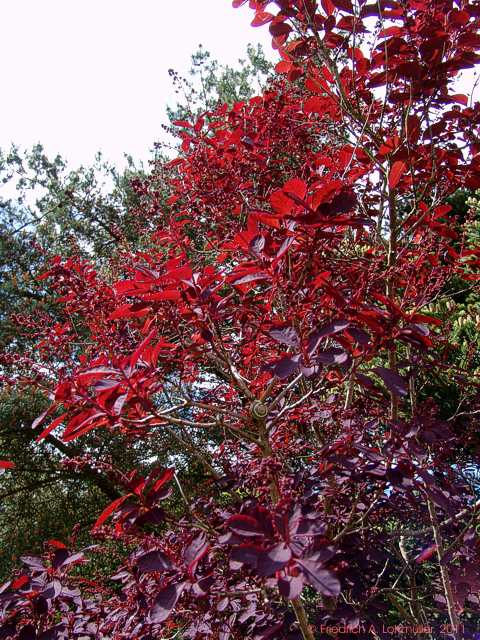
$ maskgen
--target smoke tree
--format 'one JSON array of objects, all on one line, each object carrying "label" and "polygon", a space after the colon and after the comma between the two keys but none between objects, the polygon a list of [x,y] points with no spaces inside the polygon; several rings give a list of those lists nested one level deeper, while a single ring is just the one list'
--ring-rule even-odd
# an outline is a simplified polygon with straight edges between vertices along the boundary
[{"label": "smoke tree", "polygon": [[[383,637],[385,625],[402,625],[402,637],[475,637],[480,604],[478,441],[474,419],[479,410],[478,375],[452,360],[448,326],[430,309],[454,289],[472,292],[478,287],[480,249],[467,241],[448,201],[457,190],[480,188],[479,104],[454,88],[459,74],[480,61],[480,3],[472,1],[381,0],[371,3],[346,0],[250,0],[254,27],[267,24],[280,57],[274,81],[263,95],[204,113],[195,122],[175,121],[182,142],[179,156],[133,184],[138,197],[137,215],[161,220],[145,249],[124,254],[107,281],[82,258],[55,259],[43,277],[58,294],[66,317],[62,325],[42,325],[42,346],[30,355],[31,374],[18,382],[46,389],[52,402],[35,423],[39,440],[53,434],[80,447],[85,433],[121,432],[137,445],[165,429],[197,472],[194,483],[172,465],[120,473],[106,460],[79,459],[73,463],[103,470],[123,492],[99,515],[93,528],[96,546],[76,552],[57,540],[48,542],[44,557],[23,558],[23,568],[2,587],[3,624],[0,638],[194,638],[315,639],[350,628],[352,637]],[[126,546],[129,554],[113,576],[86,574],[82,565],[112,541]],[[457,406],[450,412],[433,398],[437,378],[447,375],[459,390]],[[160,200],[158,186],[167,178],[173,190],[166,207]],[[182,511],[170,499],[173,492],[182,500]]]}]

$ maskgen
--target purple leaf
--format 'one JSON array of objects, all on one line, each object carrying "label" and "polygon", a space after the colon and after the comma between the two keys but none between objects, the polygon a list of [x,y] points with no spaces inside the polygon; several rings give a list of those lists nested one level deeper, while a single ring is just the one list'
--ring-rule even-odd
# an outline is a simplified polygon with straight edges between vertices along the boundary
[{"label": "purple leaf", "polygon": [[309,378],[313,376],[318,374],[320,370],[320,366],[311,366],[309,367],[301,365],[300,368],[301,373],[307,378]]},{"label": "purple leaf", "polygon": [[61,566],[66,566],[72,564],[72,563],[84,560],[85,558],[84,554],[81,552],[77,552],[77,553],[69,555],[63,562]]},{"label": "purple leaf", "polygon": [[34,570],[38,571],[39,570],[45,570],[45,568],[41,559],[41,558],[37,557],[25,556],[21,556],[20,559],[23,563],[29,566]]},{"label": "purple leaf", "polygon": [[349,356],[343,349],[339,348],[331,348],[326,350],[319,353],[315,358],[318,363],[325,364],[343,364],[348,360]]},{"label": "purple leaf", "polygon": [[262,576],[272,576],[275,572],[284,568],[290,560],[292,556],[291,550],[289,548],[284,542],[276,545],[266,552],[259,555],[257,563],[257,573]]},{"label": "purple leaf", "polygon": [[297,561],[310,585],[315,588],[318,592],[325,596],[334,597],[339,595],[341,588],[339,580],[331,571],[321,568],[322,564],[323,563],[306,559],[299,559]]},{"label": "purple leaf", "polygon": [[324,535],[326,528],[325,523],[318,518],[308,518],[304,517],[299,521],[296,533],[297,536],[311,536]]},{"label": "purple leaf", "polygon": [[172,584],[161,590],[157,596],[149,615],[149,621],[152,623],[158,623],[163,621],[168,618],[168,617],[174,608],[184,589],[187,582],[181,582],[179,583]]},{"label": "purple leaf", "polygon": [[218,640],[230,640],[232,632],[233,631],[237,614],[234,613],[226,620],[223,623],[218,636]]},{"label": "purple leaf", "polygon": [[157,525],[162,523],[165,519],[165,514],[164,510],[157,507],[153,507],[136,518],[135,521],[136,526],[140,527],[145,524],[153,524]]},{"label": "purple leaf", "polygon": [[377,395],[381,395],[378,388],[370,377],[367,376],[360,372],[356,372],[355,376],[358,382],[364,387],[372,391]]},{"label": "purple leaf", "polygon": [[233,281],[232,284],[236,285],[240,285],[262,280],[267,280],[271,279],[271,276],[264,272],[258,272],[256,273],[249,274]]},{"label": "purple leaf", "polygon": [[209,575],[199,579],[193,586],[193,591],[195,595],[202,596],[206,595],[209,592],[215,581],[214,577],[211,575]]},{"label": "purple leaf", "polygon": [[194,538],[185,551],[184,556],[185,563],[187,564],[190,575],[193,575],[199,562],[208,551],[210,546],[206,539],[206,535],[202,532]]},{"label": "purple leaf", "polygon": [[48,599],[52,599],[56,597],[61,593],[62,589],[62,584],[57,580],[55,580],[50,583],[47,586],[42,592],[41,594],[44,598]]},{"label": "purple leaf", "polygon": [[299,337],[296,331],[293,327],[289,326],[290,327],[277,328],[270,330],[269,334],[273,339],[282,344],[293,347],[297,347],[299,344]]},{"label": "purple leaf", "polygon": [[52,561],[52,564],[53,568],[57,569],[64,565],[65,562],[68,558],[70,554],[69,553],[67,549],[60,548],[55,550],[54,557]]},{"label": "purple leaf", "polygon": [[253,568],[257,567],[260,556],[266,552],[260,547],[248,544],[244,544],[236,547],[231,551],[230,559],[234,562],[241,564],[246,564]]},{"label": "purple leaf", "polygon": [[455,513],[455,506],[454,502],[450,499],[451,497],[449,493],[433,485],[429,487],[426,487],[426,491],[435,504],[451,516]]},{"label": "purple leaf", "polygon": [[206,543],[206,536],[204,532],[202,532],[195,536],[185,550],[184,553],[184,560],[187,565],[194,561],[199,554]]},{"label": "purple leaf", "polygon": [[363,346],[367,346],[370,341],[370,336],[364,330],[354,327],[349,327],[347,333],[351,335],[356,342]]},{"label": "purple leaf", "polygon": [[336,552],[336,550],[333,546],[329,545],[328,546],[324,546],[316,550],[311,553],[304,559],[310,561],[315,561],[313,562],[324,564],[334,556]]},{"label": "purple leaf", "polygon": [[255,256],[260,258],[262,253],[265,246],[265,237],[261,235],[258,235],[253,238],[249,244],[249,249]]},{"label": "purple leaf", "polygon": [[60,640],[65,637],[62,633],[60,636],[60,630],[58,629],[53,628],[44,632],[40,635],[38,640]]},{"label": "purple leaf", "polygon": [[281,379],[285,379],[297,371],[299,364],[298,364],[300,356],[297,355],[292,357],[285,357],[273,364],[268,366],[268,369],[272,371],[274,375]]},{"label": "purple leaf", "polygon": [[274,624],[274,625],[260,631],[253,636],[253,640],[270,640],[273,638],[278,637],[277,632],[283,628],[284,624],[283,622],[279,622]]},{"label": "purple leaf", "polygon": [[416,323],[411,326],[414,328],[420,333],[424,336],[428,336],[430,335],[430,331],[427,325],[426,325],[422,323]]},{"label": "purple leaf", "polygon": [[30,624],[23,627],[17,637],[18,639],[19,640],[36,640],[37,638],[37,634],[35,629],[33,625]]},{"label": "purple leaf", "polygon": [[14,638],[16,630],[16,626],[15,625],[11,623],[7,623],[7,624],[1,626],[0,629],[0,640],[4,640],[8,638]]},{"label": "purple leaf", "polygon": [[238,535],[232,532],[228,532],[225,534],[220,535],[217,539],[218,544],[223,545],[230,545],[239,544],[242,542],[242,538]]},{"label": "purple leaf", "polygon": [[297,576],[289,576],[283,577],[278,580],[278,585],[280,593],[284,598],[291,600],[297,598],[301,594],[304,585],[303,580],[301,575]]},{"label": "purple leaf", "polygon": [[49,605],[46,598],[42,595],[39,595],[33,599],[32,602],[34,613],[37,615],[43,615],[49,612]]},{"label": "purple leaf", "polygon": [[338,333],[348,328],[350,324],[349,320],[343,319],[336,319],[330,323],[318,329],[311,334],[308,341],[308,350],[310,354],[314,353],[317,349],[319,345],[321,340],[325,337]]},{"label": "purple leaf", "polygon": [[392,370],[382,367],[376,367],[372,370],[380,376],[391,393],[397,396],[404,396],[408,395],[407,383],[402,377]]},{"label": "purple leaf", "polygon": [[229,599],[226,597],[224,597],[218,602],[216,607],[217,611],[221,612],[226,610],[229,604]]},{"label": "purple leaf", "polygon": [[170,570],[174,568],[174,565],[168,556],[160,550],[154,550],[141,555],[137,560],[138,569],[142,572],[158,571],[165,570]]},{"label": "purple leaf", "polygon": [[239,616],[238,619],[241,624],[256,614],[257,608],[257,604],[256,602],[251,600],[248,605]]}]

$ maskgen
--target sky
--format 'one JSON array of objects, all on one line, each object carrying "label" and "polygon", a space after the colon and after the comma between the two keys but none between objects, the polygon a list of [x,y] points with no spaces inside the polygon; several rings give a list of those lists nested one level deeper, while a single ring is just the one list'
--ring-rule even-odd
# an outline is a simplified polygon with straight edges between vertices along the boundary
[{"label": "sky", "polygon": [[93,162],[96,151],[101,150],[105,158],[122,167],[125,152],[140,160],[147,160],[154,141],[165,138],[160,125],[167,123],[165,106],[176,102],[168,71],[171,67],[183,74],[189,69],[190,57],[200,43],[221,62],[232,65],[245,54],[247,43],[261,43],[274,60],[268,28],[251,28],[253,13],[246,7],[232,9],[230,0],[76,0],[3,0],[0,4],[0,57],[2,61],[0,113],[0,148],[5,149],[13,142],[25,149],[40,141],[50,155],[60,153],[72,167]]}]

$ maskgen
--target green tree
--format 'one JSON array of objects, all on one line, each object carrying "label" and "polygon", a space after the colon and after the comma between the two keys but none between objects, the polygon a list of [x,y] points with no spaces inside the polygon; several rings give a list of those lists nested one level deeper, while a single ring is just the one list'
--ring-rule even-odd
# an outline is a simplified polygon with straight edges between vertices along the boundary
[{"label": "green tree", "polygon": [[235,102],[247,100],[257,93],[261,93],[262,89],[271,77],[273,66],[266,56],[260,43],[255,48],[251,43],[247,47],[246,58],[239,59],[237,68],[222,64],[212,58],[211,54],[200,44],[196,52],[191,55],[191,66],[187,78],[182,78],[175,70],[170,70],[179,102],[173,107],[167,107],[167,113],[170,121],[179,120],[194,120],[202,113],[213,109],[220,104],[226,104],[232,106]]}]

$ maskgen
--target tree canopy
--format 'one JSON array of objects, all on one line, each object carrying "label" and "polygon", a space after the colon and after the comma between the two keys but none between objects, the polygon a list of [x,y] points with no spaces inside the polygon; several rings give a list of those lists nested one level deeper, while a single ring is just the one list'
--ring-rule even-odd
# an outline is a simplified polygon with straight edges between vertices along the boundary
[{"label": "tree canopy", "polygon": [[[345,633],[364,638],[388,636],[475,638],[480,610],[478,355],[463,328],[477,322],[480,253],[475,192],[480,188],[479,103],[456,89],[458,74],[480,62],[480,4],[475,0],[392,0],[370,3],[341,0],[250,0],[254,27],[267,25],[280,59],[266,88],[258,95],[174,116],[180,145],[175,159],[158,159],[150,172],[134,177],[127,215],[144,222],[141,246],[125,245],[101,267],[80,251],[55,256],[37,280],[51,291],[59,315],[29,318],[36,340],[19,355],[8,382],[18,393],[44,394],[45,409],[31,425],[37,441],[75,449],[66,466],[106,479],[117,493],[92,524],[92,544],[76,544],[81,528],[68,540],[48,540],[43,554],[28,557],[2,588],[3,638],[192,638],[308,640]],[[101,447],[116,439],[136,457],[128,471]],[[0,463],[14,479],[16,459]]]}]

